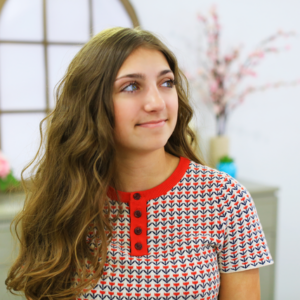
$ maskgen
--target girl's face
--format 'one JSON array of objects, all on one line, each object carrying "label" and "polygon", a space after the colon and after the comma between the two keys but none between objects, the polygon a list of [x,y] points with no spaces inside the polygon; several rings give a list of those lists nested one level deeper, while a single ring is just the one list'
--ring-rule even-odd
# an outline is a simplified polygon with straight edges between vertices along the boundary
[{"label": "girl's face", "polygon": [[177,120],[178,106],[178,97],[176,89],[174,85],[174,76],[164,55],[159,51],[140,47],[131,53],[124,62],[117,75],[114,85],[113,99],[115,114],[115,123],[114,136],[118,150],[125,152],[150,152],[164,147],[175,128]]}]

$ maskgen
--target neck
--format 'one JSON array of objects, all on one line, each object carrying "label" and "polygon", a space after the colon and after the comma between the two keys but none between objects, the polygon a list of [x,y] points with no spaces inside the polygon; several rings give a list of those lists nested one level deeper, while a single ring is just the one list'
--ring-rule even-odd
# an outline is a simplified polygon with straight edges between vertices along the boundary
[{"label": "neck", "polygon": [[126,192],[142,191],[150,189],[164,182],[174,171],[178,165],[180,159],[179,158],[168,153],[163,148],[158,150],[147,153],[148,154],[142,153],[141,155],[135,154],[136,155],[131,154],[129,155],[125,153],[117,154],[116,159],[116,168],[118,175],[119,186],[121,191]]}]

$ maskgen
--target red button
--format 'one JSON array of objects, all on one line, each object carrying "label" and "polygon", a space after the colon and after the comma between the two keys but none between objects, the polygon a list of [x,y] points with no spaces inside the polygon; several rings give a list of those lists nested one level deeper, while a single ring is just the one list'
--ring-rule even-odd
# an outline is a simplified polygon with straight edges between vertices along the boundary
[{"label": "red button", "polygon": [[139,193],[135,193],[133,196],[133,197],[135,200],[139,200],[141,196]]},{"label": "red button", "polygon": [[135,234],[140,235],[142,233],[142,229],[140,227],[136,227],[134,230]]},{"label": "red button", "polygon": [[142,214],[141,215],[141,211],[137,210],[134,212],[134,216],[137,218],[140,218]]},{"label": "red button", "polygon": [[142,248],[142,244],[138,242],[138,243],[135,244],[135,247],[137,250],[141,250]]}]

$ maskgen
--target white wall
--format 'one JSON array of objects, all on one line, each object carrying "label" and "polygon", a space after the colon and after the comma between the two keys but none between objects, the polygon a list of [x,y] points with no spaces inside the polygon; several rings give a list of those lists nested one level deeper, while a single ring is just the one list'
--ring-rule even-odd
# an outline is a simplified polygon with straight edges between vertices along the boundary
[{"label": "white wall", "polygon": [[[300,223],[300,200],[298,182],[300,178],[300,143],[299,139],[300,131],[300,86],[278,89],[250,95],[243,104],[234,111],[228,122],[228,134],[230,138],[232,156],[236,159],[239,171],[239,178],[274,185],[280,187],[279,198],[279,215],[276,272],[276,300],[287,299],[293,300],[300,299],[298,288],[300,261],[297,257],[300,246],[300,236],[298,230]],[[223,27],[222,43],[225,47],[237,45],[243,42],[245,52],[250,51],[262,39],[274,33],[279,29],[300,31],[300,20],[299,16],[300,4],[299,0],[255,0],[251,1],[223,0],[210,1],[188,0],[154,0],[148,1],[142,0],[131,0],[139,18],[142,28],[152,31],[160,36],[177,56],[181,67],[189,71],[194,72],[197,61],[197,48],[201,31],[196,16],[197,12],[207,13],[214,2],[217,6]],[[292,47],[289,52],[271,55],[265,59],[257,70],[259,75],[254,82],[258,85],[271,81],[300,79],[300,36],[286,41]],[[207,155],[209,137],[215,133],[215,124],[212,114],[202,105],[198,113],[197,121],[202,139],[202,148]],[[199,95],[193,91],[193,101],[200,102]]]}]

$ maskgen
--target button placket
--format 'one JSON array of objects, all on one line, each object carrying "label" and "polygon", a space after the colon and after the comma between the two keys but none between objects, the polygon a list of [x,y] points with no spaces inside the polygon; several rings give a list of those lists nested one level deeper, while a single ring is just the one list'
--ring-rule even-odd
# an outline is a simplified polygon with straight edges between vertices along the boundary
[{"label": "button placket", "polygon": [[132,255],[139,256],[146,255],[148,254],[147,243],[146,228],[147,230],[147,219],[145,219],[146,215],[146,203],[143,199],[140,193],[133,193],[130,200],[131,220],[131,249]]}]

